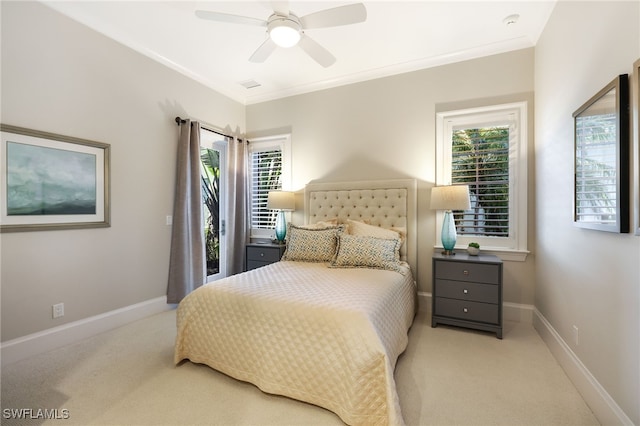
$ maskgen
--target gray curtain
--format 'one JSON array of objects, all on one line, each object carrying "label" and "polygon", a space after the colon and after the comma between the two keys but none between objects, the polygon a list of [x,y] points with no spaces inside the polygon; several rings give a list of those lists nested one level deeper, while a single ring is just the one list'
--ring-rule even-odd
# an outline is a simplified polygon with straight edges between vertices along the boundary
[{"label": "gray curtain", "polygon": [[167,293],[167,303],[173,304],[178,303],[189,293],[205,283],[204,228],[202,210],[200,159],[200,124],[195,121],[186,120],[178,125],[180,131],[178,144],[175,194],[168,284]]},{"label": "gray curtain", "polygon": [[247,180],[248,158],[247,142],[235,139],[229,143],[228,150],[228,191],[227,216],[227,239],[229,250],[227,258],[227,269],[229,276],[244,271],[245,246],[249,238],[249,197]]}]

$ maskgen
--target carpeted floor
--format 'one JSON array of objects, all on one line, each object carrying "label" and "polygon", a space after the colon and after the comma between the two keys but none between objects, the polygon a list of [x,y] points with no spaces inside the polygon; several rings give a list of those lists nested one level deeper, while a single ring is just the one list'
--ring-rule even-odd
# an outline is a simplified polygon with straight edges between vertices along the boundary
[{"label": "carpeted floor", "polygon": [[[175,311],[168,311],[57,350],[9,365],[2,370],[2,425],[47,424],[72,425],[343,425],[337,416],[326,410],[286,398],[263,393],[253,385],[236,381],[207,367],[187,362],[174,367],[172,360],[175,331]],[[505,324],[504,339],[499,341],[492,334],[442,326],[431,328],[428,312],[420,312],[410,332],[410,344],[396,365],[396,381],[406,425],[595,425],[599,423],[531,325],[509,322]],[[38,409],[57,409],[58,420],[9,419],[8,409],[32,408],[33,417],[37,417]]]}]

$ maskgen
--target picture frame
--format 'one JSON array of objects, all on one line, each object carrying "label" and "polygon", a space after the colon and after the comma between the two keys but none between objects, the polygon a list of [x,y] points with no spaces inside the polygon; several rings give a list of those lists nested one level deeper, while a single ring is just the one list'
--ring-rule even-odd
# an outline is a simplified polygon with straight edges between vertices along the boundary
[{"label": "picture frame", "polygon": [[0,233],[110,227],[110,144],[8,125],[0,124],[2,139],[0,151]]},{"label": "picture frame", "polygon": [[632,106],[633,136],[634,156],[633,154],[634,170],[633,184],[634,192],[634,215],[635,219],[634,224],[634,234],[640,236],[640,58],[634,62],[631,80],[632,96]]},{"label": "picture frame", "polygon": [[592,97],[573,113],[574,123],[574,224],[578,227],[602,231],[621,233],[629,233],[629,146],[629,78],[627,73],[618,76]]}]

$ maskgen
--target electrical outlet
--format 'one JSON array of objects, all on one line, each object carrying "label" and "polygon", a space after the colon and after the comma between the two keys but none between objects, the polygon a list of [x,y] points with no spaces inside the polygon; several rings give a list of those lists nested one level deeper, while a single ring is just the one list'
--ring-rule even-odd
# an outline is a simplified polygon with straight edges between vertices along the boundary
[{"label": "electrical outlet", "polygon": [[171,226],[173,221],[173,219],[171,215],[167,215],[166,218],[166,224],[167,226]]},{"label": "electrical outlet", "polygon": [[54,319],[57,318],[64,316],[64,303],[59,303],[52,306],[52,314]]},{"label": "electrical outlet", "polygon": [[573,336],[575,345],[578,346],[579,344],[579,330],[577,326],[575,325],[573,325]]}]

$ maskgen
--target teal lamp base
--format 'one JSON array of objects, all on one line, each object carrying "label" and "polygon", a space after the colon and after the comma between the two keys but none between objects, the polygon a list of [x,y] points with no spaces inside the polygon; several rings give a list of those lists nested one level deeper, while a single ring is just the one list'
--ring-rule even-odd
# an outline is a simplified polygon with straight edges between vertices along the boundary
[{"label": "teal lamp base", "polygon": [[280,210],[276,218],[275,231],[276,238],[278,242],[283,243],[286,237],[286,222],[285,215],[284,211]]},{"label": "teal lamp base", "polygon": [[441,254],[450,256],[455,255],[454,250],[457,238],[456,230],[452,211],[448,210],[444,214],[443,224],[441,234],[441,239],[444,250]]}]

